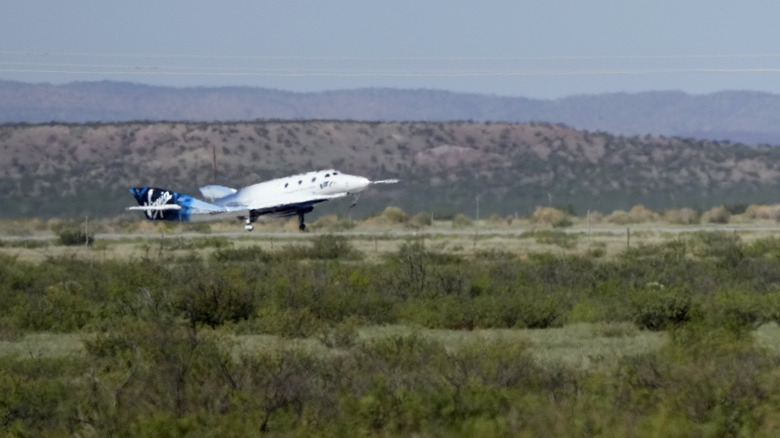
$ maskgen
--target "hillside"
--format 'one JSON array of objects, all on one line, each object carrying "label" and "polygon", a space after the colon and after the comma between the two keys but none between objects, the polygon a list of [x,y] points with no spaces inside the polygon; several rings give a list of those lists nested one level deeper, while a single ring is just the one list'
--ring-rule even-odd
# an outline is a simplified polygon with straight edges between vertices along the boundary
[{"label": "hillside", "polygon": [[571,97],[554,100],[542,100],[425,90],[369,89],[305,93],[246,87],[218,88],[175,88],[113,82],[90,82],[55,85],[0,81],[0,123],[32,123],[61,122],[65,123],[153,121],[245,121],[261,119],[309,120],[408,121],[461,121],[523,123],[533,122],[562,123],[577,129],[608,132],[623,135],[657,135],[725,140],[749,144],[767,143],[780,146],[780,96],[759,92],[732,91],[703,95],[692,95],[672,91],[629,94],[623,93]]},{"label": "hillside", "polygon": [[[374,178],[400,177],[403,183],[370,190],[351,213],[359,216],[377,212],[389,205],[400,205],[406,212],[431,211],[441,214],[460,212],[475,216],[478,196],[482,218],[492,214],[529,214],[537,205],[571,205],[581,213],[588,209],[606,212],[639,204],[655,209],[689,206],[702,209],[729,202],[776,202],[780,195],[780,149],[766,146],[749,147],[730,143],[647,136],[624,137],[576,130],[564,126],[544,124],[452,123],[376,123],[328,121],[225,123],[145,123],[70,125],[0,125],[0,163],[1,217],[38,216],[114,216],[133,201],[126,188],[139,185],[152,185],[197,194],[197,186],[213,183],[212,154],[216,150],[218,166],[217,183],[237,187],[288,174],[330,167]],[[349,204],[334,202],[317,211],[347,214]]]}]

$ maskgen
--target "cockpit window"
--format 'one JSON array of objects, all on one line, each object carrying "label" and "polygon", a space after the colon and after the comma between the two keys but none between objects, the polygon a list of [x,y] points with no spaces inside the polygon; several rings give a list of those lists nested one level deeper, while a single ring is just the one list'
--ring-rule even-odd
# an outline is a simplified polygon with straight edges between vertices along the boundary
[{"label": "cockpit window", "polygon": [[338,175],[338,172],[333,172],[334,177],[336,175]]},{"label": "cockpit window", "polygon": [[285,183],[284,187],[287,188],[289,184],[290,183]]},{"label": "cockpit window", "polygon": [[330,176],[330,174],[325,174],[325,178],[331,177]]}]

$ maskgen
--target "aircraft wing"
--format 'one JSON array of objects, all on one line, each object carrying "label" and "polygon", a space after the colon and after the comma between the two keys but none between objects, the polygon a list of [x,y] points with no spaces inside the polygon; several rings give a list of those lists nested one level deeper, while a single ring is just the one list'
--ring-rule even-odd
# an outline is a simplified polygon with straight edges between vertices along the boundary
[{"label": "aircraft wing", "polygon": [[211,201],[231,195],[237,192],[237,190],[233,188],[217,185],[209,185],[201,187],[200,188],[201,193],[207,200]]},{"label": "aircraft wing", "polygon": [[126,207],[126,210],[156,211],[176,210],[180,210],[183,208],[179,205],[175,204],[165,204],[161,205],[137,206]]}]

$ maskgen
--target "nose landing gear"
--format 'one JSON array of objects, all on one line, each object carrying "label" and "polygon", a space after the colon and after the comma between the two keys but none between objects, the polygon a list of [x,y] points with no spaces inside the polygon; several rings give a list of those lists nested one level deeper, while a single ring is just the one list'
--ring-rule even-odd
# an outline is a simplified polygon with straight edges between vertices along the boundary
[{"label": "nose landing gear", "polygon": [[296,210],[297,216],[298,214],[299,224],[299,230],[302,232],[306,231],[307,227],[304,221],[304,215],[314,210],[312,206],[305,206],[307,207],[300,208]]},{"label": "nose landing gear", "polygon": [[245,221],[245,225],[244,227],[247,232],[251,232],[254,228],[253,224],[252,224],[257,218],[257,216],[253,215],[249,214],[251,215],[245,217],[243,216],[239,216],[238,218]]}]

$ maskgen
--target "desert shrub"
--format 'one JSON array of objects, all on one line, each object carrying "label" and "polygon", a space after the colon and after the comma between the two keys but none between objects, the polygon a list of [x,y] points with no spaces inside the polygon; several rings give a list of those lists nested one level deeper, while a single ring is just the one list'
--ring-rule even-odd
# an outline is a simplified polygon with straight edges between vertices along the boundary
[{"label": "desert shrub", "polygon": [[212,258],[216,261],[221,262],[233,261],[238,262],[268,262],[274,259],[273,255],[265,251],[260,246],[248,246],[250,247],[238,248],[225,248],[219,249],[212,254]]},{"label": "desert shrub", "polygon": [[664,220],[670,223],[684,225],[695,224],[699,222],[699,215],[697,211],[691,208],[686,207],[686,208],[666,210],[663,215]]},{"label": "desert shrub", "polygon": [[420,228],[420,227],[431,226],[433,223],[433,214],[425,212],[420,212],[412,217],[409,222],[410,225]]},{"label": "desert shrub", "polygon": [[757,220],[755,219],[768,220],[774,220],[778,218],[778,205],[750,205],[745,209],[744,214],[745,219]]},{"label": "desert shrub", "polygon": [[504,217],[494,214],[487,218],[487,222],[491,224],[491,226],[499,226],[511,225],[515,217],[511,216]]},{"label": "desert shrub", "polygon": [[524,328],[539,329],[563,326],[567,311],[562,294],[552,293],[535,288],[522,288],[518,290],[479,296],[473,299],[473,304],[469,304],[465,311],[473,306],[475,314],[473,325],[482,328],[492,327],[497,328]]},{"label": "desert shrub", "polygon": [[0,241],[0,247],[15,248],[37,249],[41,248],[45,248],[49,246],[49,241],[43,240],[9,240],[5,241]]},{"label": "desert shrub", "polygon": [[567,233],[563,231],[552,230],[545,230],[539,231],[532,232],[536,242],[542,244],[554,245],[563,248],[570,249],[576,247],[579,235],[572,233]]},{"label": "desert shrub", "polygon": [[455,228],[463,228],[470,227],[473,223],[471,219],[466,216],[462,214],[457,214],[453,217],[452,222],[452,226]]},{"label": "desert shrub", "polygon": [[727,210],[730,215],[738,215],[746,213],[749,206],[744,203],[733,203],[722,206]]},{"label": "desert shrub", "polygon": [[633,322],[639,327],[650,330],[663,330],[683,324],[691,320],[694,312],[694,306],[693,299],[689,291],[683,288],[673,287],[666,287],[660,285],[649,285],[635,292],[632,297],[634,312]]},{"label": "desert shrub", "polygon": [[740,236],[736,234],[724,231],[701,231],[690,234],[687,244],[692,254],[699,257],[710,257],[737,261],[743,257],[743,253]]},{"label": "desert shrub", "polygon": [[564,211],[550,207],[537,207],[530,218],[530,223],[547,224],[556,227],[565,227],[571,225],[571,221],[568,215]]},{"label": "desert shrub", "polygon": [[743,291],[728,291],[715,294],[704,308],[703,317],[711,321],[710,324],[717,325],[736,333],[751,331],[761,325],[774,320],[778,312],[778,294],[761,295],[753,292]]},{"label": "desert shrub", "polygon": [[185,266],[176,270],[172,275],[174,284],[175,297],[173,299],[176,309],[180,311],[192,327],[204,324],[213,327],[219,326],[229,321],[237,321],[247,319],[253,316],[257,306],[256,293],[250,286],[244,270],[236,267],[226,267],[190,262]]},{"label": "desert shrub", "polygon": [[507,261],[515,259],[516,255],[512,252],[496,248],[489,248],[484,250],[479,250],[474,253],[474,258],[478,260],[497,261]]},{"label": "desert shrub", "polygon": [[343,219],[334,214],[335,215],[327,215],[320,218],[311,224],[311,231],[323,231],[334,232],[350,230],[355,227],[354,222],[348,219]]},{"label": "desert shrub", "polygon": [[187,230],[191,232],[203,234],[209,234],[212,232],[210,223],[205,222],[196,222],[187,225]]},{"label": "desert shrub", "polygon": [[[464,261],[461,257],[455,254],[434,251],[426,249],[422,241],[416,240],[403,243],[395,254],[391,254],[387,258],[388,263],[393,269],[395,285],[402,296],[418,295],[432,287],[440,289],[443,284],[449,284],[448,275],[442,273],[441,269],[438,273],[433,269],[437,266],[459,265]],[[451,275],[454,271],[448,271]]]},{"label": "desert shrub", "polygon": [[357,332],[358,323],[357,319],[350,317],[341,322],[326,325],[318,335],[318,339],[325,345],[330,348],[349,348],[356,345],[358,338],[358,330]]},{"label": "desert shrub", "polygon": [[780,260],[780,239],[774,236],[766,239],[760,239],[741,246],[743,252],[746,256],[758,258],[765,258],[776,262]]},{"label": "desert shrub", "polygon": [[409,219],[408,215],[405,214],[401,208],[393,206],[389,206],[380,214],[378,218],[378,222],[389,225],[406,223]]},{"label": "desert shrub", "polygon": [[595,331],[598,335],[606,337],[634,337],[638,332],[638,327],[632,322],[601,322],[596,324]]},{"label": "desert shrub", "polygon": [[308,256],[314,259],[326,259],[333,260],[337,259],[346,260],[356,260],[361,258],[362,254],[354,248],[345,236],[329,234],[314,237]]},{"label": "desert shrub", "polygon": [[607,222],[619,225],[623,225],[648,222],[654,221],[658,219],[658,214],[648,209],[641,205],[636,205],[628,212],[621,210],[616,210],[605,218]]},{"label": "desert shrub", "polygon": [[93,320],[93,309],[82,285],[74,281],[66,281],[46,287],[43,293],[32,295],[23,301],[19,302],[9,310],[14,321],[14,325],[24,330],[64,332],[77,330],[84,327]]},{"label": "desert shrub", "polygon": [[473,308],[465,297],[450,295],[425,298],[416,298],[406,300],[399,310],[399,320],[429,328],[441,328],[457,330],[471,330],[479,326],[476,321],[477,317]]},{"label": "desert shrub", "polygon": [[79,394],[74,389],[73,381],[77,380],[85,364],[71,358],[45,358],[31,357],[18,359],[4,357],[0,359],[0,415],[2,419],[4,434],[11,436],[58,436],[75,435],[71,432],[79,429],[72,418],[78,404]]},{"label": "desert shrub", "polygon": [[624,259],[627,260],[653,259],[665,263],[679,263],[684,260],[688,251],[688,245],[685,240],[677,239],[664,242],[657,244],[641,244],[627,249],[624,254]]},{"label": "desert shrub", "polygon": [[728,223],[731,217],[731,213],[723,206],[718,206],[720,207],[715,207],[702,214],[701,219],[701,223],[713,223],[724,224]]},{"label": "desert shrub", "polygon": [[286,338],[303,338],[312,337],[323,332],[324,322],[317,318],[309,308],[281,308],[274,306],[261,306],[257,311],[255,320],[253,324],[257,332],[277,335]]},{"label": "desert shrub", "polygon": [[197,249],[212,248],[219,249],[232,247],[234,242],[226,237],[220,236],[213,236],[211,237],[198,237],[190,239],[192,242],[192,246]]},{"label": "desert shrub", "polygon": [[626,211],[622,210],[615,210],[610,214],[605,217],[605,221],[609,223],[620,225],[631,224],[631,219],[629,215]]},{"label": "desert shrub", "polygon": [[659,217],[658,213],[653,211],[649,210],[642,205],[636,205],[627,213],[632,223],[640,223],[651,222],[656,221]]},{"label": "desert shrub", "polygon": [[53,230],[58,237],[60,244],[67,246],[90,245],[94,242],[94,231],[88,230],[90,231],[85,230],[84,224],[77,222],[62,222],[53,226]]},{"label": "desert shrub", "polygon": [[586,219],[590,221],[590,223],[595,224],[600,223],[604,221],[604,216],[601,212],[595,211],[591,211],[586,215]]}]

